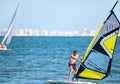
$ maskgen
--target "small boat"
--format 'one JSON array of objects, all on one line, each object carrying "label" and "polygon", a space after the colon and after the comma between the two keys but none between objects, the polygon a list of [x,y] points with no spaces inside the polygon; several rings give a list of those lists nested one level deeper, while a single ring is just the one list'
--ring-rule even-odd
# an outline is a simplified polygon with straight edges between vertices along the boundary
[{"label": "small boat", "polygon": [[5,35],[0,45],[0,50],[7,50],[7,45],[10,44],[12,37],[12,32],[15,19],[16,14],[19,6],[19,3],[16,8],[15,12],[12,18],[11,22]]}]

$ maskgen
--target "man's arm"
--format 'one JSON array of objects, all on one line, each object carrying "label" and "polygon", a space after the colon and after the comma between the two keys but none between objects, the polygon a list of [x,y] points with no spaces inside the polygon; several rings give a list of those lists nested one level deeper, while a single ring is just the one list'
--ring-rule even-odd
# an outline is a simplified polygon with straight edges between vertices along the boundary
[{"label": "man's arm", "polygon": [[77,58],[73,56],[71,56],[71,58],[77,60]]}]

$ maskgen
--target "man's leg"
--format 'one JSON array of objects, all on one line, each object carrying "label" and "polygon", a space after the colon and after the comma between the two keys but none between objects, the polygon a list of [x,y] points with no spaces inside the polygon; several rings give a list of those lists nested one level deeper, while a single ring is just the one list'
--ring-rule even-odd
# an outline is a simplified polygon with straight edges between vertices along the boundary
[{"label": "man's leg", "polygon": [[[78,70],[77,66],[74,66],[73,68],[75,72]],[[75,77],[78,82],[78,78],[76,76],[76,74],[75,74],[72,81],[73,81]]]},{"label": "man's leg", "polygon": [[75,72],[78,70],[77,66],[74,66],[73,68]]},{"label": "man's leg", "polygon": [[69,71],[70,69],[68,77],[68,81],[70,81],[70,78],[72,74],[73,67],[71,66],[69,66]]}]

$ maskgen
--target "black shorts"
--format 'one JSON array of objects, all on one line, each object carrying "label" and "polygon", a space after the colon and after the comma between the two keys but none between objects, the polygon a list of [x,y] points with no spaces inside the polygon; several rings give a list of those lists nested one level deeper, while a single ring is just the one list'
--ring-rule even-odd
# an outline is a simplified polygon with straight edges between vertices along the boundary
[{"label": "black shorts", "polygon": [[70,64],[69,62],[68,66],[69,64],[69,68],[70,66],[75,67],[76,66],[75,62],[74,64]]}]

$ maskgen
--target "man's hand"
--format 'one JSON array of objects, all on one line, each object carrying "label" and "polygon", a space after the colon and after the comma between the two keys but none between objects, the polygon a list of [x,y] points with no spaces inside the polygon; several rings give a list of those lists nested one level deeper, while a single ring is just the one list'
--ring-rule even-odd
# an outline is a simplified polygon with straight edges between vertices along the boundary
[{"label": "man's hand", "polygon": [[79,58],[81,61],[83,59],[80,55]]}]

